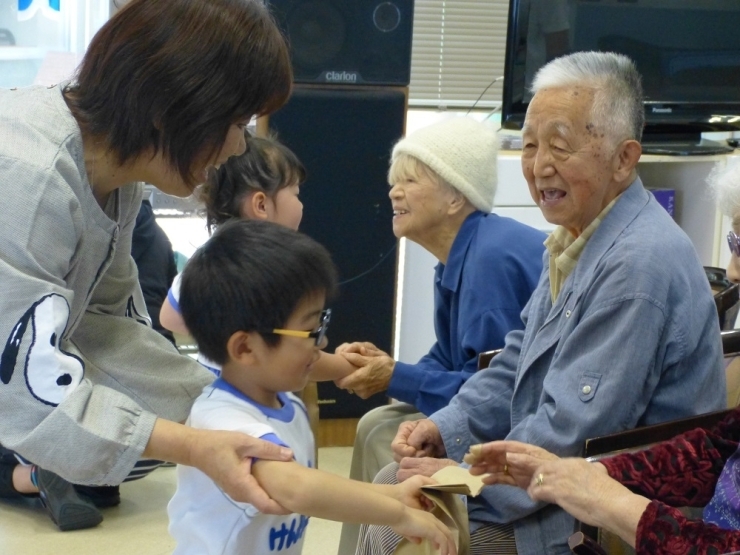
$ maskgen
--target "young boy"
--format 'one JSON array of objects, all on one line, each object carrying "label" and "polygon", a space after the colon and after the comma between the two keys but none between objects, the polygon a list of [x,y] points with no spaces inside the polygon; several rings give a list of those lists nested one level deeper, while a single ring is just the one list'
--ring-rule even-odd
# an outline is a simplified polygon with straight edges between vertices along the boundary
[{"label": "young boy", "polygon": [[331,312],[324,304],[336,287],[336,272],[327,251],[309,237],[272,223],[250,220],[226,222],[189,261],[181,281],[181,308],[185,323],[205,355],[222,365],[222,376],[204,390],[193,406],[188,424],[197,428],[238,431],[291,448],[296,456],[292,462],[253,461],[253,475],[270,496],[292,514],[275,516],[259,513],[253,506],[232,501],[211,479],[195,468],[178,466],[178,488],[169,505],[170,532],[177,541],[175,555],[216,553],[229,554],[300,553],[309,516],[348,522],[364,522],[391,526],[396,532],[414,540],[427,538],[440,547],[441,555],[456,553],[449,529],[422,509],[419,487],[432,480],[420,476],[396,486],[381,486],[352,481],[314,469],[314,446],[304,405],[290,392],[304,387],[323,346]]}]

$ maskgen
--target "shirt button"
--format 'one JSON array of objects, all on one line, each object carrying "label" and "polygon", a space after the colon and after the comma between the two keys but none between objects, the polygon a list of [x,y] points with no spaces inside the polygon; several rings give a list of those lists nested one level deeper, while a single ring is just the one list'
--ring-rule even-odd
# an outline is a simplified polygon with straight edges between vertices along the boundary
[{"label": "shirt button", "polygon": [[456,438],[456,440],[455,440],[457,444],[460,444],[461,443],[461,439],[460,438]]},{"label": "shirt button", "polygon": [[566,318],[568,318],[571,314],[571,310],[567,310],[565,313]]},{"label": "shirt button", "polygon": [[591,386],[587,385],[582,388],[582,393],[584,394],[588,394],[590,393],[592,389]]}]

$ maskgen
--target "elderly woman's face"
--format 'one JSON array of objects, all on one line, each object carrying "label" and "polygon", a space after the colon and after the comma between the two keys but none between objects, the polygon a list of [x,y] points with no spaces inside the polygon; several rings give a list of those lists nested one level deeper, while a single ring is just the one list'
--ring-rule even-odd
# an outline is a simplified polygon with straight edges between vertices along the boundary
[{"label": "elderly woman's face", "polygon": [[566,227],[575,237],[579,235],[620,192],[613,180],[615,165],[613,150],[604,134],[591,120],[590,115],[594,94],[593,90],[586,88],[571,87],[542,90],[536,93],[529,106],[523,129],[522,168],[532,197],[548,222]]},{"label": "elderly woman's face", "polygon": [[419,175],[418,177],[402,179],[391,187],[389,194],[392,203],[393,213],[393,233],[398,238],[405,237],[418,243],[423,244],[434,235],[437,229],[447,220],[450,203],[453,193],[427,176]]}]

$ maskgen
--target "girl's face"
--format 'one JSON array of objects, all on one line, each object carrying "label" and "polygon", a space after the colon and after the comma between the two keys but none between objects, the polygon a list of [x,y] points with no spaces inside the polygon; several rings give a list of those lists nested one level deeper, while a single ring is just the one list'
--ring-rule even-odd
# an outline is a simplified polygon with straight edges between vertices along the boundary
[{"label": "girl's face", "polygon": [[297,230],[302,219],[303,205],[299,198],[300,187],[297,182],[279,190],[272,199],[268,199],[266,208],[268,220],[289,228],[293,230]]}]

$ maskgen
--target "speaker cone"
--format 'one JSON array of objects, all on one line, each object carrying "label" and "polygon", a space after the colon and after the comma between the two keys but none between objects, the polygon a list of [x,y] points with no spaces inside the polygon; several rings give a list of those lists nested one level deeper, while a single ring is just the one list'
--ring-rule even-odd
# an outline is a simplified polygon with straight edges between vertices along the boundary
[{"label": "speaker cone", "polygon": [[346,27],[345,18],[330,3],[318,1],[310,1],[300,4],[290,15],[287,23],[294,62],[298,64],[322,68],[342,51],[346,36]]}]

